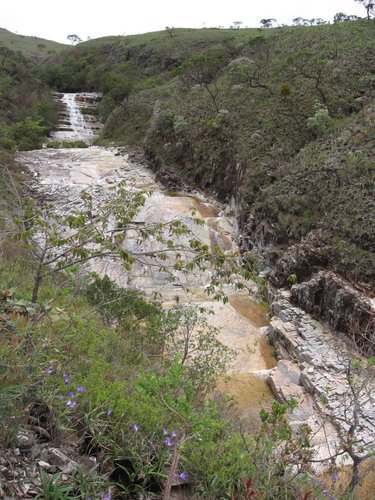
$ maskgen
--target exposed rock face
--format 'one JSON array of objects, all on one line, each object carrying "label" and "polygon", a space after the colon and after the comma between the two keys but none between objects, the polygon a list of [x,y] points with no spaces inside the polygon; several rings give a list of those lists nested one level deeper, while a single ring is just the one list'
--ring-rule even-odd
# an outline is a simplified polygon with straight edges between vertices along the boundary
[{"label": "exposed rock face", "polygon": [[322,231],[317,230],[311,232],[297,244],[290,246],[281,258],[276,262],[275,268],[270,277],[270,281],[271,285],[280,288],[289,286],[288,277],[295,274],[299,282],[312,275],[318,269],[328,264],[328,254],[327,249],[324,244],[324,236]]},{"label": "exposed rock face", "polygon": [[[269,381],[271,387],[280,401],[295,397],[301,401],[300,407],[296,410],[304,416],[303,421],[308,424],[316,435],[312,443],[318,446],[318,455],[322,457],[333,456],[340,439],[346,436],[354,419],[354,410],[357,398],[360,408],[359,420],[355,430],[355,445],[359,453],[366,454],[366,450],[375,444],[375,415],[374,378],[370,368],[367,374],[360,375],[359,387],[354,396],[349,383],[349,373],[350,361],[353,355],[345,342],[345,338],[331,332],[316,321],[308,314],[291,303],[291,291],[280,290],[276,294],[270,310],[274,316],[271,320],[269,334],[278,356],[282,360],[271,373]],[[297,425],[302,416],[297,413],[291,416],[292,423]],[[321,429],[325,430],[325,442],[321,442]],[[327,432],[326,423],[331,429]]]},{"label": "exposed rock face", "polygon": [[309,281],[292,286],[291,291],[291,301],[307,312],[327,322],[334,330],[345,333],[351,336],[358,346],[368,354],[375,355],[375,307],[371,299],[356,289],[338,275],[332,272],[320,272]]}]

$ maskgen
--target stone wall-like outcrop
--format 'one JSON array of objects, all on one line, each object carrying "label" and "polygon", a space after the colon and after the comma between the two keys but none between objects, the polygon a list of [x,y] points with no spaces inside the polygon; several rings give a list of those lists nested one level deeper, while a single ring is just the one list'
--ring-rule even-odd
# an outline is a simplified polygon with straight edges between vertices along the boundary
[{"label": "stone wall-like outcrop", "polygon": [[292,426],[307,423],[313,431],[314,438],[313,443],[320,458],[333,457],[340,446],[340,439],[348,433],[354,417],[355,397],[360,405],[360,412],[355,430],[355,446],[359,453],[364,454],[375,445],[375,410],[374,381],[373,372],[364,372],[355,390],[351,384],[350,367],[353,354],[345,342],[345,338],[341,338],[313,319],[310,315],[291,303],[291,292],[286,290],[278,290],[275,295],[271,308],[272,317],[269,329],[269,336],[274,346],[279,362],[278,366],[271,371],[269,383],[276,397],[282,402],[293,397],[299,400],[299,406],[290,418]]},{"label": "stone wall-like outcrop", "polygon": [[335,330],[349,335],[359,348],[368,355],[375,355],[375,310],[374,301],[354,287],[344,279],[332,272],[321,271],[307,282],[293,285],[291,289],[291,302],[315,317],[324,320]]},{"label": "stone wall-like outcrop", "polygon": [[275,265],[274,269],[270,276],[270,284],[276,288],[290,287],[289,277],[294,274],[297,278],[298,282],[300,282],[311,276],[315,272],[328,264],[328,253],[323,232],[319,230],[309,232],[300,242],[289,247]]}]

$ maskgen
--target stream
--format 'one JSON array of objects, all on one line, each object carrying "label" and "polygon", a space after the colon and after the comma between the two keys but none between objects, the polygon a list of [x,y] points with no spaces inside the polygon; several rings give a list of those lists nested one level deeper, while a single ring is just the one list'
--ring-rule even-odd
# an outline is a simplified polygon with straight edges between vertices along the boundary
[{"label": "stream", "polygon": [[[178,219],[188,226],[197,238],[211,246],[218,245],[225,250],[236,250],[234,219],[227,215],[224,209],[210,200],[184,193],[167,192],[156,182],[154,173],[144,165],[125,154],[119,154],[116,149],[91,146],[87,148],[55,149],[45,149],[19,153],[18,161],[33,173],[32,193],[39,199],[52,201],[57,212],[66,214],[75,209],[81,190],[87,190],[99,200],[108,194],[108,186],[124,179],[136,189],[151,189],[152,193],[134,220],[141,224],[157,222],[167,222]],[[121,286],[142,290],[148,297],[156,290],[160,295],[163,305],[167,307],[175,303],[176,297],[183,303],[195,304],[212,311],[208,316],[209,323],[219,329],[219,340],[236,352],[228,374],[228,380],[219,382],[220,390],[232,396],[236,401],[238,414],[248,419],[250,425],[257,421],[260,405],[270,407],[273,397],[266,381],[267,375],[276,362],[262,328],[268,324],[267,311],[246,292],[238,292],[228,285],[225,290],[229,298],[228,303],[213,301],[204,291],[210,279],[210,273],[194,271],[188,275],[180,273],[172,283],[166,274],[155,268],[146,259],[142,262],[136,262],[130,271],[124,271],[117,263],[97,261],[90,268],[102,275],[106,274]],[[77,104],[77,94],[63,94],[60,98],[65,105],[64,127],[52,135],[55,139],[92,141],[94,134]],[[126,249],[130,251],[137,245],[130,233],[125,241]],[[206,223],[199,227],[194,221],[193,210]],[[91,94],[83,94],[90,100]]]}]

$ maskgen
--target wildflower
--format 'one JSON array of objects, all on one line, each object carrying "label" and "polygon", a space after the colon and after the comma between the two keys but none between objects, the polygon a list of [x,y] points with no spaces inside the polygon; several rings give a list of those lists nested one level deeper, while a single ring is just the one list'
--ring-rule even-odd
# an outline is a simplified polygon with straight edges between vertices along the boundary
[{"label": "wildflower", "polygon": [[53,366],[51,365],[50,365],[45,369],[45,373],[49,375],[53,374],[54,370]]},{"label": "wildflower", "polygon": [[171,447],[175,444],[174,443],[171,437],[167,437],[164,441],[164,443],[167,445],[165,446]]},{"label": "wildflower", "polygon": [[104,495],[103,500],[111,500],[112,496],[112,493],[110,489],[108,489],[107,493]]},{"label": "wildflower", "polygon": [[179,474],[177,473],[174,474],[174,479],[177,480],[181,480],[185,482],[188,480],[188,475],[186,471],[183,471],[183,472]]},{"label": "wildflower", "polygon": [[172,431],[171,437],[174,438],[178,437],[177,436],[177,433],[174,431]]},{"label": "wildflower", "polygon": [[106,413],[109,417],[112,413],[112,410],[108,408],[106,411]]},{"label": "wildflower", "polygon": [[77,391],[81,392],[84,393],[82,392],[87,392],[87,389],[83,386],[79,384],[76,387]]},{"label": "wildflower", "polygon": [[133,428],[135,432],[138,432],[138,427],[135,421],[132,425],[132,429]]},{"label": "wildflower", "polygon": [[71,398],[76,398],[77,395],[72,391],[67,391],[66,394],[68,396]]},{"label": "wildflower", "polygon": [[70,408],[74,408],[79,405],[78,404],[76,401],[70,399],[66,402],[66,406]]},{"label": "wildflower", "polygon": [[164,427],[163,430],[163,434],[164,436],[168,436],[169,434],[168,430]]},{"label": "wildflower", "polygon": [[69,386],[71,384],[71,380],[69,374],[65,371],[63,375],[64,381],[66,386]]},{"label": "wildflower", "polygon": [[339,479],[339,475],[338,474],[334,474],[332,477],[333,480],[336,481]]}]

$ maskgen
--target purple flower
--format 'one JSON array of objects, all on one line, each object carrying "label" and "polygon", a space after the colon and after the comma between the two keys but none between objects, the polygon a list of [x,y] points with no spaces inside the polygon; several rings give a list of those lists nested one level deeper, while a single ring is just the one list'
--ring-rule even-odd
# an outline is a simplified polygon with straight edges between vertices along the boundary
[{"label": "purple flower", "polygon": [[74,408],[78,406],[78,403],[76,401],[72,400],[69,399],[66,403],[66,406],[70,408]]},{"label": "purple flower", "polygon": [[338,474],[334,474],[332,477],[333,480],[336,481],[339,479],[339,475]]},{"label": "purple flower", "polygon": [[178,437],[177,436],[177,433],[174,431],[172,431],[171,437],[174,438]]},{"label": "purple flower", "polygon": [[133,428],[135,432],[138,432],[138,427],[135,421],[132,425],[132,429]]},{"label": "purple flower", "polygon": [[87,392],[87,389],[83,386],[79,384],[76,387],[77,391],[81,392],[84,393],[82,392]]},{"label": "purple flower", "polygon": [[112,413],[112,410],[108,408],[106,411],[106,413],[109,417]]},{"label": "purple flower", "polygon": [[67,391],[66,394],[68,396],[71,398],[76,398],[77,395],[72,391]]},{"label": "purple flower", "polygon": [[50,365],[45,369],[45,373],[49,375],[53,374],[54,370],[53,366],[51,365]]},{"label": "purple flower", "polygon": [[180,474],[176,473],[174,475],[175,480],[181,480],[185,482],[188,480],[188,475],[186,471],[184,471]]},{"label": "purple flower", "polygon": [[68,373],[65,371],[63,375],[64,381],[66,386],[69,386],[71,384],[71,380]]},{"label": "purple flower", "polygon": [[168,436],[169,434],[168,430],[164,427],[162,433],[163,431],[163,434],[164,436]]},{"label": "purple flower", "polygon": [[175,444],[174,443],[171,437],[167,437],[163,442],[167,445],[165,446],[171,447]]},{"label": "purple flower", "polygon": [[103,499],[104,500],[111,500],[112,494],[111,490],[109,488],[107,492],[104,496]]}]

